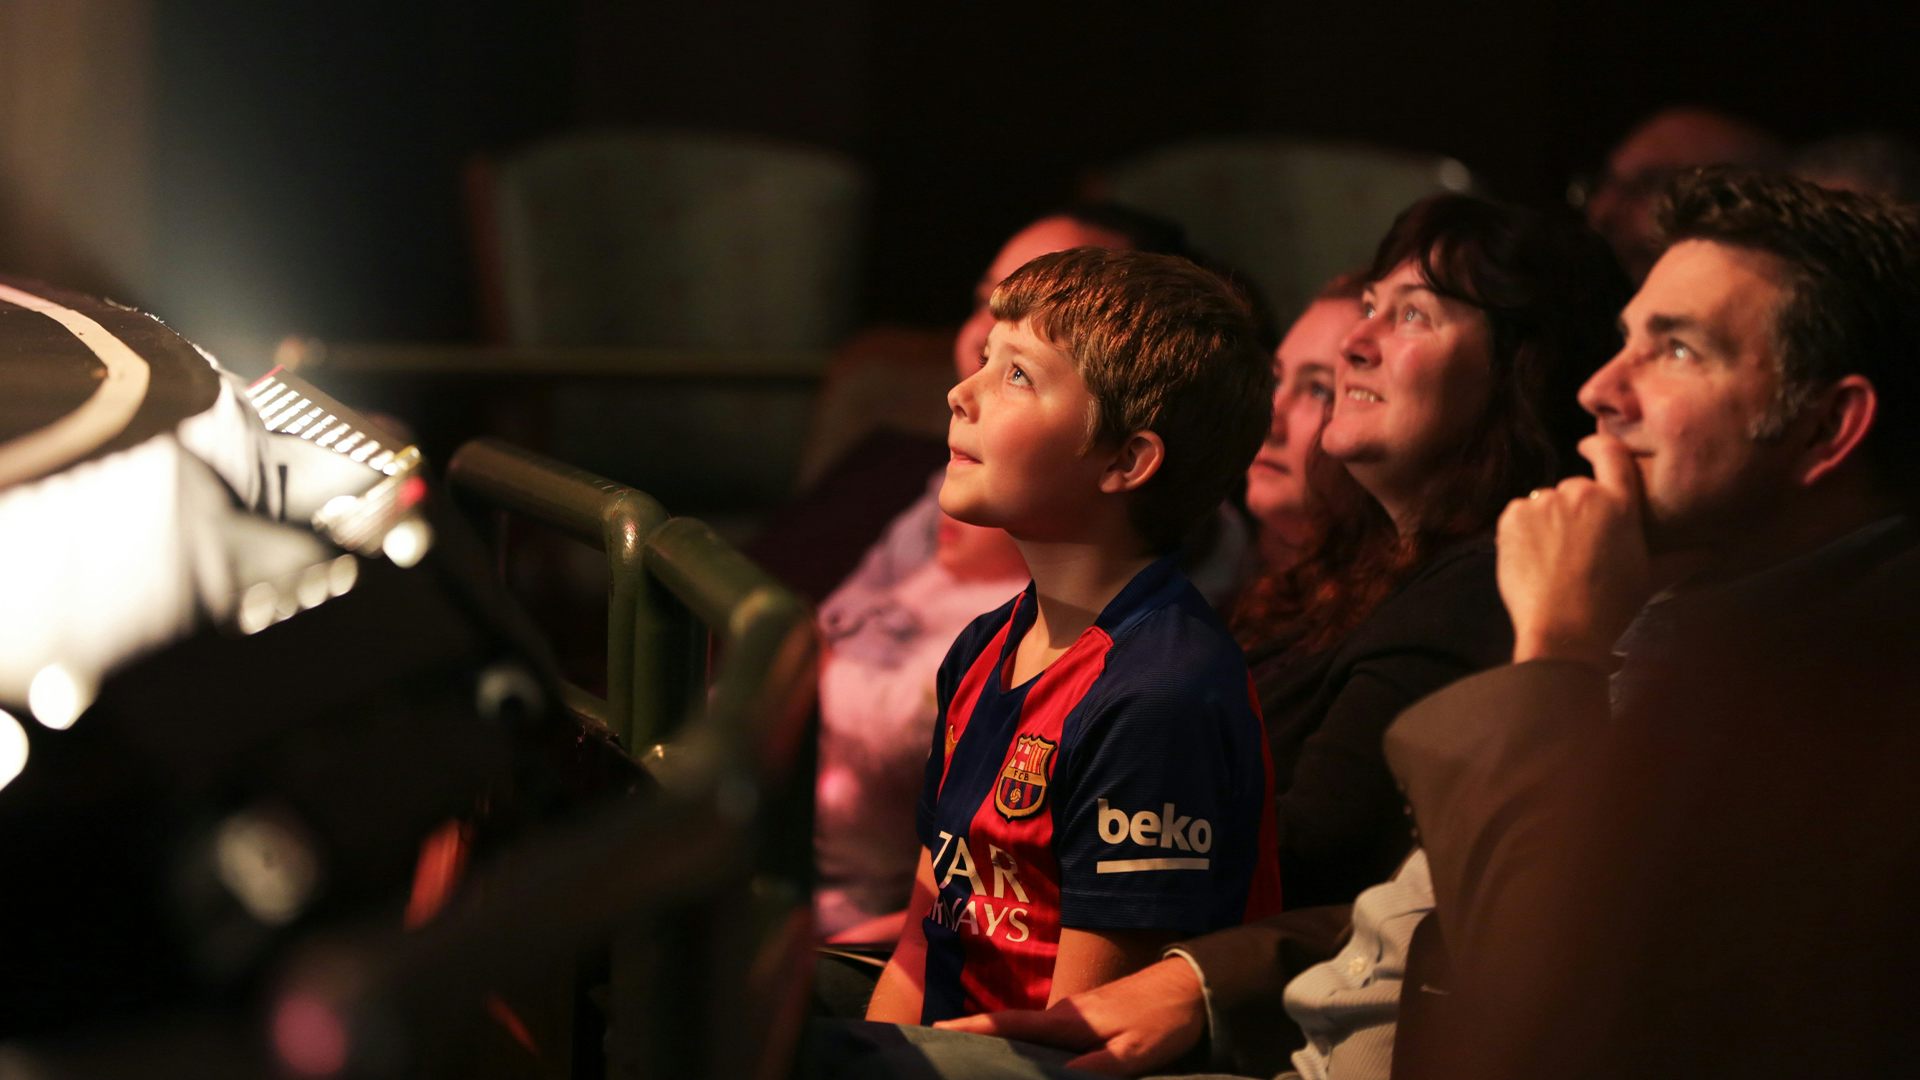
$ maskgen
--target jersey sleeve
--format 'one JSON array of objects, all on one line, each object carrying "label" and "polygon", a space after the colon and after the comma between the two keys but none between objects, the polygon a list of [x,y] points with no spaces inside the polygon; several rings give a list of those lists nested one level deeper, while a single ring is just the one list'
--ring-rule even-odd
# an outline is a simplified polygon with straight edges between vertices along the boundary
[{"label": "jersey sleeve", "polygon": [[1182,676],[1134,680],[1129,689],[1090,705],[1072,755],[1061,763],[1068,774],[1056,814],[1054,844],[1061,871],[1060,925],[1086,929],[1167,929],[1196,933],[1220,925],[1222,911],[1243,902],[1251,877],[1265,798],[1259,722],[1249,703],[1243,668],[1238,685],[1225,678],[1206,682]]}]

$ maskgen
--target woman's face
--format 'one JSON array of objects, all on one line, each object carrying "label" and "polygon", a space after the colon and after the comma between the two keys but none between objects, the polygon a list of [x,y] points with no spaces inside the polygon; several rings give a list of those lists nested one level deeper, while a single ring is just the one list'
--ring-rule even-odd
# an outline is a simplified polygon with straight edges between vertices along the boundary
[{"label": "woman's face", "polygon": [[1342,341],[1334,407],[1321,437],[1324,452],[1345,464],[1352,475],[1404,525],[1450,454],[1458,448],[1487,407],[1491,388],[1491,331],[1484,314],[1473,306],[1438,295],[1426,282],[1417,263],[1409,259],[1369,286],[1362,299],[1362,317]]},{"label": "woman's face", "polygon": [[1291,327],[1275,353],[1273,416],[1268,434],[1247,475],[1246,504],[1263,528],[1292,543],[1301,543],[1310,520],[1311,496],[1307,483],[1308,458],[1325,422],[1334,397],[1335,371],[1341,364],[1341,344],[1362,314],[1358,300],[1336,299],[1314,302]]}]

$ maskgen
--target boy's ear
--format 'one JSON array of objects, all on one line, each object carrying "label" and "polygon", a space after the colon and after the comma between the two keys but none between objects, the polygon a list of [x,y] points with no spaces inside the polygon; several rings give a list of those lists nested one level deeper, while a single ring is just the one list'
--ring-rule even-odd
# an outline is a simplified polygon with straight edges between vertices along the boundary
[{"label": "boy's ear", "polygon": [[1158,435],[1150,431],[1140,431],[1127,436],[1113,454],[1101,479],[1101,491],[1109,493],[1119,493],[1136,490],[1157,474],[1164,462],[1165,454],[1164,443]]}]

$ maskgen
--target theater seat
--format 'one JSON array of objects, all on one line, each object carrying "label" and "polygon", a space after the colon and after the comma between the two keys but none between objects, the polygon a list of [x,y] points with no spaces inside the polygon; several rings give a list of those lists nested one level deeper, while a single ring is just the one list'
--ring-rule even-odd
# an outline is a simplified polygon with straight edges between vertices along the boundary
[{"label": "theater seat", "polygon": [[1151,150],[1108,168],[1096,185],[1101,195],[1181,221],[1197,248],[1250,275],[1279,314],[1300,310],[1332,275],[1366,264],[1374,244],[1401,208],[1436,191],[1470,191],[1474,180],[1463,163],[1447,158],[1368,145],[1251,136],[1184,142]]},{"label": "theater seat", "polygon": [[857,164],[826,150],[719,133],[636,128],[563,135],[471,167],[468,182],[482,308],[495,342],[514,345],[642,347],[680,352],[683,367],[698,373],[703,353],[814,352],[818,357],[809,379],[651,380],[643,387],[561,388],[552,398],[549,452],[569,462],[647,490],[691,513],[738,513],[779,502],[791,489],[816,387],[828,354],[857,319],[868,183]]}]

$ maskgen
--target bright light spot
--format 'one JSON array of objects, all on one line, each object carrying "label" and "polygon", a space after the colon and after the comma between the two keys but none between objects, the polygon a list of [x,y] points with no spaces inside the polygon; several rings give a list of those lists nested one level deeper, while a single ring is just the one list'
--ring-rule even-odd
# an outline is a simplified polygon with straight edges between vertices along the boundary
[{"label": "bright light spot", "polygon": [[404,507],[410,508],[420,503],[425,497],[427,493],[426,481],[421,477],[416,475],[408,478],[401,486],[398,498],[399,504]]},{"label": "bright light spot", "polygon": [[306,568],[301,572],[296,588],[297,598],[302,608],[313,609],[331,597],[329,581],[330,564],[316,564]]},{"label": "bright light spot", "polygon": [[816,795],[819,810],[845,811],[853,807],[860,793],[860,784],[852,770],[844,766],[838,765],[821,769],[817,782]]},{"label": "bright light spot", "polygon": [[83,687],[78,679],[58,663],[43,667],[31,680],[28,690],[28,705],[36,720],[48,728],[59,730],[68,729],[91,703],[92,689]]},{"label": "bright light spot", "polygon": [[18,721],[4,710],[0,710],[0,790],[4,788],[23,771],[28,757],[29,745],[26,731]]},{"label": "bright light spot", "polygon": [[321,416],[324,411],[322,406],[314,406],[312,409],[295,420],[284,429],[283,434],[294,435],[300,433]]},{"label": "bright light spot", "polygon": [[325,1002],[307,994],[294,994],[280,1001],[274,1011],[272,1022],[273,1043],[280,1058],[292,1071],[305,1076],[328,1076],[339,1072],[346,1065],[349,1047],[348,1034],[344,1022]]},{"label": "bright light spot", "polygon": [[359,500],[356,496],[348,495],[338,495],[329,499],[323,505],[316,519],[320,521],[334,521],[345,515],[350,514],[358,504]]},{"label": "bright light spot", "polygon": [[258,583],[248,588],[243,594],[238,613],[238,624],[242,633],[251,635],[265,629],[274,622],[277,591],[270,583]]},{"label": "bright light spot", "polygon": [[1438,180],[1442,187],[1451,192],[1464,193],[1470,190],[1472,182],[1471,171],[1461,162],[1454,159],[1447,159],[1440,164],[1438,171]]},{"label": "bright light spot", "polygon": [[269,817],[244,813],[232,816],[220,825],[215,841],[216,863],[220,880],[255,918],[272,925],[284,925],[300,913],[310,898],[319,875],[318,862],[306,842],[293,827]]},{"label": "bright light spot", "polygon": [[360,446],[349,455],[352,460],[363,463],[378,450],[380,444],[376,441],[368,441]]},{"label": "bright light spot", "polygon": [[431,530],[424,520],[416,518],[410,518],[396,525],[387,532],[382,541],[382,551],[393,564],[404,569],[416,565],[429,549],[432,542]]},{"label": "bright light spot", "polygon": [[328,585],[332,596],[339,597],[350,591],[357,582],[358,562],[354,555],[344,554],[331,561],[328,568]]}]

